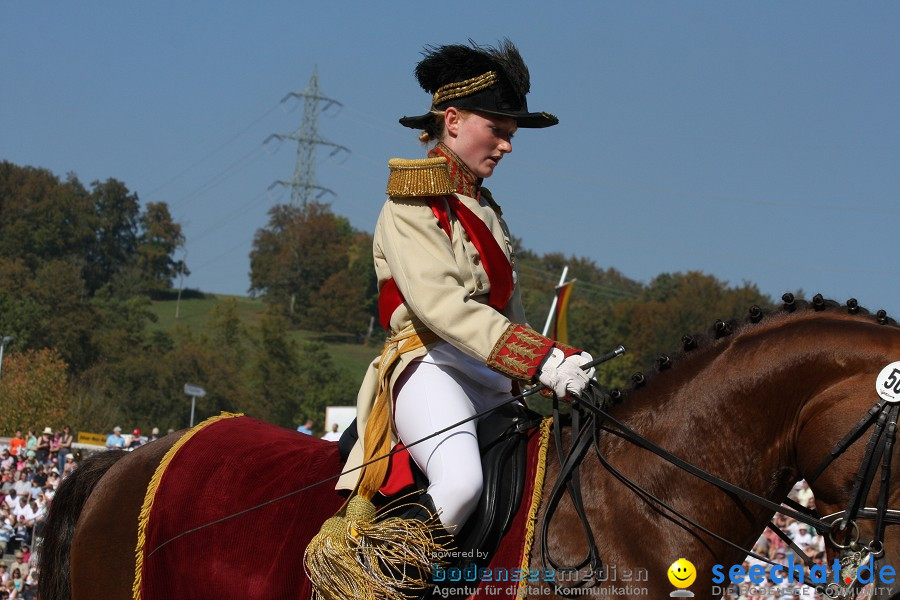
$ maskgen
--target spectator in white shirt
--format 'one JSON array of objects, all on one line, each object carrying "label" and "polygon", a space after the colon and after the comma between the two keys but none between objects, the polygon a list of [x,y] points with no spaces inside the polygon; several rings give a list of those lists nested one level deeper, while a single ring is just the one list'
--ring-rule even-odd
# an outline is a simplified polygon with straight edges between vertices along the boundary
[{"label": "spectator in white shirt", "polygon": [[805,524],[800,523],[796,533],[791,537],[797,546],[804,550],[814,542],[814,536],[809,533],[809,527]]},{"label": "spectator in white shirt", "polygon": [[339,427],[340,426],[336,423],[332,425],[332,430],[326,433],[322,438],[327,441],[339,441],[341,436],[341,435],[338,431]]}]

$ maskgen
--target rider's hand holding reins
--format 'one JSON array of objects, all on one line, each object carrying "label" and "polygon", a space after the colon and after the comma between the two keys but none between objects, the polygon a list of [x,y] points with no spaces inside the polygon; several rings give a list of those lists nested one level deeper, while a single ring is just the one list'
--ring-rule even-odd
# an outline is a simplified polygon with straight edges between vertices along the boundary
[{"label": "rider's hand holding reins", "polygon": [[554,348],[548,356],[541,367],[538,377],[539,381],[554,392],[557,397],[562,398],[569,394],[580,395],[594,376],[595,370],[593,366],[586,370],[582,370],[582,366],[589,363],[594,359],[586,352],[572,355],[566,358],[560,349]]}]

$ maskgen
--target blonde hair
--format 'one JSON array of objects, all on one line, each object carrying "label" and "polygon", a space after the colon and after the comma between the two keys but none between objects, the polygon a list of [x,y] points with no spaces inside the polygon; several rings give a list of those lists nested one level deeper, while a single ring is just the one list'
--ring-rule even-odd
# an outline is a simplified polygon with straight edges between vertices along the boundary
[{"label": "blonde hair", "polygon": [[432,109],[429,113],[433,116],[432,120],[420,134],[418,138],[421,143],[426,144],[435,141],[439,141],[444,132],[444,120],[445,110],[438,110]]}]

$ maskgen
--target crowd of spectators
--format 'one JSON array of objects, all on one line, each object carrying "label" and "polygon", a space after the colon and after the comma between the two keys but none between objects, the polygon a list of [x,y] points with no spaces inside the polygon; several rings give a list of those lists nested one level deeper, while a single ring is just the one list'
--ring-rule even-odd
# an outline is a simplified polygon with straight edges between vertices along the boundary
[{"label": "crowd of spectators", "polygon": [[[751,568],[757,565],[766,573],[759,583],[745,580],[742,584],[732,584],[723,600],[783,600],[801,598],[812,600],[828,600],[825,595],[817,594],[814,586],[784,581],[778,582],[777,579],[786,579],[787,567],[790,564],[802,565],[804,559],[795,555],[786,542],[768,527],[752,548],[753,555],[748,556],[742,565],[745,573],[749,573]],[[772,522],[781,530],[817,565],[824,565],[828,563],[825,551],[825,538],[811,526],[782,515],[776,515]],[[813,494],[806,481],[799,481],[788,496],[803,506],[814,508]],[[777,564],[786,568],[777,570],[772,578],[772,570]],[[755,572],[760,572],[758,567]]]},{"label": "crowd of spectators", "polygon": [[38,574],[33,549],[39,545],[48,508],[61,481],[76,468],[73,431],[67,426],[57,431],[47,426],[37,434],[37,429],[28,430],[25,435],[18,430],[7,444],[0,445],[0,529],[0,599],[20,599],[29,600],[35,597]]},{"label": "crowd of spectators", "polygon": [[[0,600],[31,600],[35,599],[38,574],[35,555],[40,548],[47,512],[60,484],[77,466],[75,438],[70,427],[66,426],[57,431],[47,426],[43,430],[31,429],[24,436],[21,430],[0,442]],[[159,430],[154,428],[149,436],[143,438],[139,429],[135,429],[130,436],[122,436],[120,427],[116,427],[106,440],[106,448],[132,450],[159,437]]]}]

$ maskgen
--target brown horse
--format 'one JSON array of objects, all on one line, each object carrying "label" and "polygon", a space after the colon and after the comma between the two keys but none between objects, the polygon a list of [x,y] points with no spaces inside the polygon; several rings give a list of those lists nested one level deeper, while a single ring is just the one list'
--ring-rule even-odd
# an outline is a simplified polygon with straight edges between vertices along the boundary
[{"label": "brown horse", "polygon": [[[755,323],[730,329],[726,323],[709,341],[674,358],[672,366],[653,376],[610,411],[615,418],[659,446],[724,480],[772,501],[781,502],[798,479],[808,478],[837,442],[880,400],[875,390],[876,377],[885,366],[900,359],[900,330],[894,321],[837,307],[796,303]],[[42,600],[103,598],[112,600],[132,598],[136,520],[148,482],[162,456],[181,434],[175,434],[132,453],[106,456],[65,481],[52,508],[41,559]],[[664,598],[675,589],[667,574],[671,564],[683,556],[695,566],[697,577],[689,588],[698,597],[719,598],[726,583],[715,587],[713,566],[740,565],[746,553],[715,538],[625,485],[590,452],[581,467],[584,507],[607,572],[600,586],[574,595]],[[744,548],[751,548],[774,512],[706,483],[616,435],[599,436],[601,453],[616,471],[683,515]],[[824,516],[845,509],[863,457],[865,438],[855,443],[815,480],[813,487],[818,512]],[[553,516],[545,542],[553,558],[561,563],[578,563],[587,549],[572,502],[563,501]],[[900,569],[900,535],[888,526],[884,538],[885,551],[876,564]],[[559,597],[548,582],[530,584],[529,597]],[[560,466],[550,451],[544,491],[554,484]],[[872,522],[858,521],[862,542],[873,539]],[[900,598],[900,585],[886,584],[879,597]],[[900,488],[893,486],[886,506],[900,509]],[[546,570],[537,551],[532,551],[531,566]],[[864,505],[876,505],[877,481]],[[195,598],[203,598],[204,581],[197,581]],[[895,460],[891,468],[895,483],[900,466]],[[284,590],[283,598],[297,598],[296,591]],[[623,573],[645,574],[626,581]],[[318,530],[319,522],[309,522],[307,527]],[[547,494],[539,518],[545,517]],[[562,439],[572,443],[567,429]],[[829,540],[829,557],[836,555]]]}]

